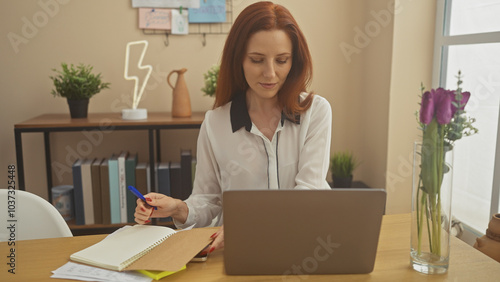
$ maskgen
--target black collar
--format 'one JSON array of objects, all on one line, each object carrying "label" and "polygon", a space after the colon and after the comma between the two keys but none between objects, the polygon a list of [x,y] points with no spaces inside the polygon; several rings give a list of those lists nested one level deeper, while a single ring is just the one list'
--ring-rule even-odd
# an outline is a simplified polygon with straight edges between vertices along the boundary
[{"label": "black collar", "polygon": [[[248,111],[246,101],[246,95],[243,93],[238,93],[233,95],[232,104],[231,103],[230,114],[231,124],[233,133],[240,129],[240,128],[245,127],[246,131],[250,132],[252,127],[252,123]],[[294,120],[290,119],[282,110],[281,117],[281,125],[283,126],[285,120],[288,120],[296,124],[300,124],[300,115],[298,114],[295,115]]]}]

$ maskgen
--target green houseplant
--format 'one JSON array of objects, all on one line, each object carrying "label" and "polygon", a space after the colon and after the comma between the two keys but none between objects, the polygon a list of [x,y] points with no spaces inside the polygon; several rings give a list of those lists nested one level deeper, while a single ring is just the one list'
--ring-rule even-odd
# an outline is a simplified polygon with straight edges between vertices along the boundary
[{"label": "green houseplant", "polygon": [[348,151],[339,152],[335,153],[331,158],[330,165],[330,169],[332,174],[333,184],[333,188],[350,188],[352,183],[354,169],[358,166],[358,162],[352,153]]},{"label": "green houseplant", "polygon": [[87,117],[88,103],[90,98],[101,91],[101,90],[109,88],[110,83],[102,82],[102,78],[100,73],[96,75],[92,73],[93,67],[89,65],[80,64],[77,66],[61,63],[62,70],[53,69],[57,74],[50,77],[54,84],[55,88],[50,93],[56,97],[62,97],[66,98],[70,109],[71,118],[83,118]]},{"label": "green houseplant", "polygon": [[204,87],[201,89],[205,94],[207,96],[213,97],[215,94],[217,84],[218,74],[219,76],[220,66],[218,65],[213,65],[204,75]]}]

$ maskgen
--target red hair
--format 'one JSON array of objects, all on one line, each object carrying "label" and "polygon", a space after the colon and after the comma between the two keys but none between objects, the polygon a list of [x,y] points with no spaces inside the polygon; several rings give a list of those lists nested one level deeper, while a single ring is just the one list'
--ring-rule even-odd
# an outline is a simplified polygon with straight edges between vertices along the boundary
[{"label": "red hair", "polygon": [[244,9],[236,19],[228,35],[223,51],[215,98],[214,108],[225,105],[233,99],[234,95],[244,95],[249,87],[246,81],[243,70],[243,63],[249,38],[258,31],[283,30],[288,36],[292,43],[292,66],[285,82],[278,93],[278,103],[288,117],[293,119],[297,115],[308,109],[312,100],[312,92],[301,103],[299,97],[300,93],[306,90],[312,78],[312,60],[306,40],[297,23],[289,11],[283,6],[269,2],[257,2]]}]

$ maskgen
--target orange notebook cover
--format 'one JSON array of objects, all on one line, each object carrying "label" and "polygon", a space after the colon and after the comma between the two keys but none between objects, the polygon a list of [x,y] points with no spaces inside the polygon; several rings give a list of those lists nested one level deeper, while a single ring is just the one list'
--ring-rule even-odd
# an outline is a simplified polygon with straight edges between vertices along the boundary
[{"label": "orange notebook cover", "polygon": [[175,271],[182,269],[193,257],[207,246],[213,240],[209,237],[215,232],[216,228],[196,228],[179,232],[167,227],[151,225],[135,225],[133,226],[127,226],[110,235],[101,241],[87,248],[75,253],[70,256],[71,260],[107,269],[120,271],[127,270]]}]

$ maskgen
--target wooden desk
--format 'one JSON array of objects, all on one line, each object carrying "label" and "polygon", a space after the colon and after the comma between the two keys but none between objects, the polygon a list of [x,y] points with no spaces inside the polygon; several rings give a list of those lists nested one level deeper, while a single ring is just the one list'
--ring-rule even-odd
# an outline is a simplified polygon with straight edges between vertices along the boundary
[{"label": "wooden desk", "polygon": [[[369,274],[347,275],[310,275],[304,278],[308,281],[462,281],[498,281],[500,274],[500,264],[492,259],[456,238],[451,239],[451,252],[450,267],[447,274],[430,276],[416,272],[410,268],[409,255],[410,214],[401,215],[385,215],[383,221],[374,271]],[[16,274],[12,275],[7,272],[6,257],[8,253],[8,247],[6,242],[1,242],[0,246],[2,261],[0,269],[0,281],[49,281],[53,282],[62,281],[49,278],[52,271],[60,267],[68,261],[70,255],[101,240],[106,235],[90,235],[70,238],[66,238],[20,241],[16,242]],[[211,254],[207,262],[201,263],[189,263],[187,269],[163,279],[163,281],[284,281],[282,276],[228,276],[224,275],[223,256],[223,250],[218,250]],[[300,281],[299,277],[291,276],[289,280]]]},{"label": "wooden desk", "polygon": [[[148,130],[149,134],[149,157],[150,167],[153,168],[155,161],[160,161],[160,137],[159,130],[164,129],[195,129],[200,128],[204,118],[204,112],[193,112],[191,117],[185,118],[173,118],[170,113],[163,113],[149,112],[147,120],[123,120],[120,113],[89,113],[88,118],[76,119],[71,119],[69,114],[44,114],[14,125],[17,167],[18,177],[18,186],[20,190],[25,190],[24,167],[22,143],[22,133],[31,133],[35,132],[44,134],[45,160],[49,201],[52,202],[52,195],[51,191],[52,183],[52,176],[50,150],[50,132],[57,132],[80,131],[86,130],[88,131],[95,130],[103,131],[124,130]],[[155,175],[154,169],[150,169],[151,186],[154,187]],[[155,140],[156,142],[156,159],[155,156]]]}]

